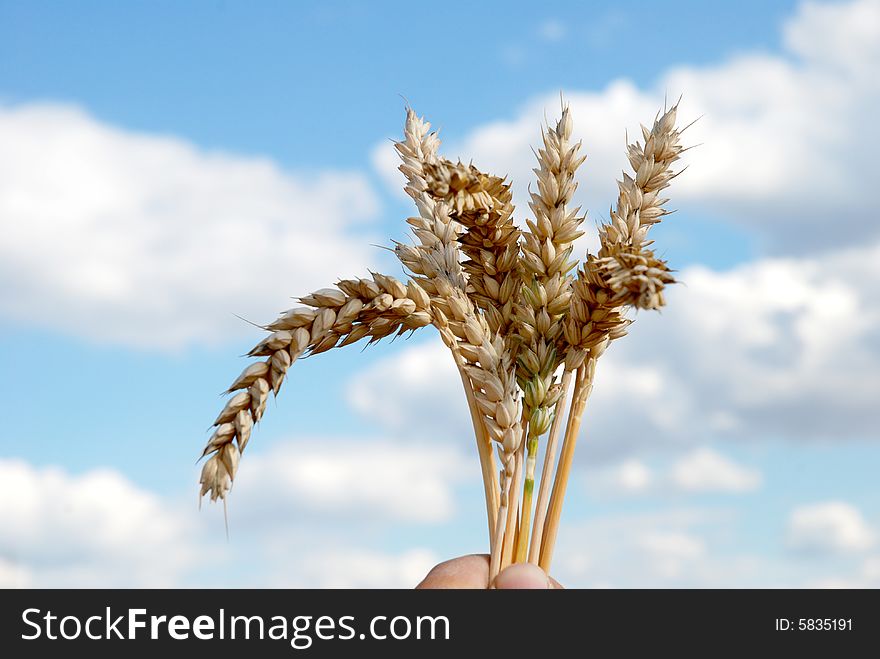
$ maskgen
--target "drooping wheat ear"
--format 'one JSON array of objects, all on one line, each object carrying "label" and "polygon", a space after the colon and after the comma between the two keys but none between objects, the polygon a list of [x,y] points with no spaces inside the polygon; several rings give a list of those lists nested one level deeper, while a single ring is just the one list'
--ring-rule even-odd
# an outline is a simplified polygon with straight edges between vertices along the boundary
[{"label": "drooping wheat ear", "polygon": [[572,120],[569,106],[564,106],[561,117],[554,128],[542,130],[543,147],[538,150],[537,189],[531,192],[530,208],[534,214],[534,221],[528,220],[528,230],[523,233],[522,254],[522,272],[523,284],[519,303],[516,308],[516,327],[518,342],[517,378],[523,390],[528,433],[523,499],[523,522],[516,550],[517,560],[525,560],[529,536],[532,496],[537,459],[538,438],[551,428],[555,407],[562,393],[562,387],[555,374],[564,354],[558,346],[564,319],[569,307],[572,277],[569,273],[577,263],[570,260],[573,242],[584,233],[579,229],[584,219],[577,208],[569,208],[577,184],[575,177],[576,171],[586,158],[579,154],[581,143],[571,143]]},{"label": "drooping wheat ear", "polygon": [[237,392],[228,401],[214,423],[215,429],[201,457],[210,456],[203,466],[200,481],[200,496],[209,495],[211,500],[224,499],[235,477],[240,457],[248,442],[254,425],[263,415],[270,391],[277,395],[289,368],[303,353],[317,354],[337,346],[345,346],[367,337],[373,342],[393,334],[423,327],[431,323],[429,298],[416,283],[405,285],[391,277],[374,273],[371,279],[340,280],[336,288],[322,289],[300,299],[303,306],[287,311],[265,328],[273,332],[250,351],[249,356],[268,358],[247,366],[228,389],[228,393]]},{"label": "drooping wheat ear", "polygon": [[466,258],[462,266],[468,277],[468,292],[486,316],[490,329],[506,338],[512,328],[515,302],[518,298],[521,281],[519,274],[519,231],[514,224],[511,187],[502,178],[485,174],[472,165],[456,164],[442,158],[426,165],[426,177],[430,194],[450,205],[450,216],[462,225],[464,232],[458,238]]}]

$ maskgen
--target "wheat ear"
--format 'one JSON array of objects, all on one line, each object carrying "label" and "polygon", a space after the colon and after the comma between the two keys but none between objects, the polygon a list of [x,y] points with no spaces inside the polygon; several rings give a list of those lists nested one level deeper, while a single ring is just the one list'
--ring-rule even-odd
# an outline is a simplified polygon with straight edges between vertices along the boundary
[{"label": "wheat ear", "polygon": [[262,418],[270,392],[277,395],[290,366],[306,352],[315,354],[369,337],[372,342],[387,336],[428,325],[431,320],[428,296],[414,283],[405,285],[391,277],[376,273],[369,279],[342,280],[333,288],[322,289],[300,299],[303,306],[288,310],[266,328],[273,332],[250,351],[249,356],[268,358],[247,366],[228,389],[228,393],[234,393],[214,422],[215,429],[204,450],[202,457],[209,456],[202,469],[200,480],[200,497],[207,494],[212,500],[225,499],[235,477],[239,461],[251,435],[254,424]]},{"label": "wheat ear", "polygon": [[580,229],[584,217],[569,206],[577,188],[576,171],[586,158],[578,154],[582,144],[571,142],[573,124],[569,106],[564,106],[560,118],[553,129],[542,129],[543,147],[537,151],[537,189],[531,192],[530,207],[534,215],[523,235],[522,251],[523,285],[516,311],[518,350],[517,377],[524,394],[527,428],[527,448],[523,484],[522,515],[516,552],[516,561],[525,561],[530,533],[532,504],[539,438],[548,431],[554,419],[556,405],[563,390],[555,374],[565,352],[558,348],[563,328],[562,323],[570,305],[572,278],[570,274],[576,263],[570,260],[573,242],[584,233]]},{"label": "wheat ear", "polygon": [[514,315],[514,303],[518,299],[521,282],[519,271],[520,250],[519,245],[520,232],[514,224],[511,187],[501,178],[484,174],[472,165],[454,164],[447,160],[441,159],[426,168],[429,190],[434,197],[450,205],[450,214],[464,229],[458,240],[467,259],[462,265],[468,277],[468,292],[486,316],[490,329],[506,337],[510,332]]},{"label": "wheat ear", "polygon": [[593,266],[599,270],[607,285],[614,293],[612,302],[643,309],[657,309],[664,305],[663,289],[675,281],[665,261],[656,257],[650,247],[653,241],[647,239],[648,230],[670,212],[663,208],[667,200],[659,196],[677,174],[672,169],[672,164],[677,161],[684,150],[680,143],[681,132],[675,126],[677,104],[655,119],[651,129],[641,126],[644,145],[637,141],[627,146],[627,154],[634,176],[625,175],[618,183],[619,195],[616,208],[611,211],[611,222],[599,228],[601,248]]}]

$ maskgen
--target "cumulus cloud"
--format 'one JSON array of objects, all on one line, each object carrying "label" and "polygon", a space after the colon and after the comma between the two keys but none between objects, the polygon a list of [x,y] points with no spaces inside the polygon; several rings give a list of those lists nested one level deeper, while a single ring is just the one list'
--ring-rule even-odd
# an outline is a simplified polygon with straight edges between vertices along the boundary
[{"label": "cumulus cloud", "polygon": [[585,427],[592,438],[587,447],[597,454],[624,453],[636,444],[673,447],[713,439],[758,439],[781,436],[795,439],[876,438],[876,392],[880,391],[880,319],[877,290],[880,279],[877,247],[841,251],[816,258],[764,259],[723,272],[703,267],[686,268],[680,275],[685,284],[669,294],[669,307],[660,314],[640,314],[627,337],[612,346],[600,364]]},{"label": "cumulus cloud", "polygon": [[234,313],[259,321],[271,320],[290,297],[327,284],[345,273],[362,274],[376,256],[367,239],[352,234],[365,230],[378,211],[377,199],[362,174],[346,172],[291,173],[282,170],[270,160],[203,150],[179,138],[131,133],[101,122],[76,107],[56,104],[0,105],[0,217],[4,235],[0,245],[0,277],[6,284],[0,314],[14,320],[97,340],[160,348],[223,340],[247,329]]},{"label": "cumulus cloud", "polygon": [[547,19],[538,26],[538,35],[542,40],[550,42],[557,42],[563,40],[567,33],[566,27],[562,22],[557,19]]},{"label": "cumulus cloud", "polygon": [[680,508],[650,513],[605,515],[565,524],[561,529],[552,571],[561,583],[589,587],[741,587],[751,584],[771,585],[790,578],[784,570],[777,570],[739,545],[732,548],[722,531],[736,523],[728,511]]},{"label": "cumulus cloud", "polygon": [[259,584],[269,587],[413,587],[440,558],[424,547],[391,548],[378,541],[388,529],[410,525],[424,533],[425,526],[448,520],[453,510],[453,483],[458,482],[464,460],[452,451],[424,449],[385,442],[367,442],[362,448],[340,443],[327,449],[320,444],[299,441],[251,458],[242,471],[229,505],[230,533],[226,538],[219,507],[209,505],[200,513],[194,500],[160,495],[132,483],[116,470],[102,467],[77,476],[55,466],[39,468],[21,460],[0,460],[0,520],[0,587],[238,587]]},{"label": "cumulus cloud", "polygon": [[688,492],[730,492],[735,493],[751,491],[757,488],[761,482],[761,475],[759,471],[739,465],[728,458],[712,450],[703,448],[692,452],[678,460],[672,467],[670,475],[671,481],[678,489]]},{"label": "cumulus cloud", "polygon": [[656,483],[656,475],[651,468],[642,461],[635,459],[627,459],[619,464],[593,471],[587,475],[587,485],[593,491],[604,494],[642,494],[652,491]]},{"label": "cumulus cloud", "polygon": [[[673,193],[676,204],[690,211],[728,219],[749,229],[778,253],[804,253],[878,238],[880,230],[873,218],[871,191],[880,183],[873,161],[880,145],[880,132],[865,129],[880,111],[880,78],[876,77],[875,63],[880,60],[880,4],[873,0],[858,0],[844,4],[823,5],[806,2],[783,26],[780,53],[738,54],[714,65],[672,67],[649,88],[640,88],[624,78],[599,91],[564,90],[571,105],[575,128],[589,157],[583,168],[580,201],[596,215],[603,216],[616,197],[615,181],[624,165],[624,128],[634,135],[640,123],[650,122],[667,93],[673,98],[683,93],[682,119],[702,118],[686,133],[688,143],[702,145],[687,155],[688,173],[676,181]],[[558,107],[558,95],[556,91],[526,102],[515,117],[478,126],[460,143],[449,146],[449,153],[473,160],[480,166],[513,179],[517,206],[526,210],[526,190],[534,164],[529,146],[539,143],[538,124]],[[391,157],[376,158],[380,165],[388,167]]]},{"label": "cumulus cloud", "polygon": [[607,466],[588,471],[586,476],[588,488],[599,495],[617,495],[726,493],[737,494],[753,491],[761,485],[762,476],[759,470],[739,464],[717,451],[707,448],[697,448],[682,455],[667,465],[652,468],[641,460],[630,458],[612,466]]},{"label": "cumulus cloud", "polygon": [[406,442],[362,439],[351,441],[317,438],[276,443],[269,451],[248,458],[247,469],[242,469],[236,482],[234,505],[246,524],[248,519],[282,517],[292,514],[342,517],[348,519],[411,522],[429,524],[448,520],[454,512],[454,485],[471,471],[472,462],[454,447],[410,441]]},{"label": "cumulus cloud", "polygon": [[31,586],[32,578],[29,570],[22,565],[5,559],[0,556],[0,588],[26,588]]},{"label": "cumulus cloud", "polygon": [[859,510],[850,504],[839,501],[831,501],[799,506],[792,511],[788,520],[787,539],[789,546],[795,551],[825,555],[829,554],[858,552],[870,549],[875,543],[876,535]]},{"label": "cumulus cloud", "polygon": [[[391,357],[378,361],[363,371],[352,376],[346,387],[346,400],[353,409],[396,432],[417,426],[430,436],[472,434],[466,401],[459,374],[448,351],[436,335],[422,343],[403,347]],[[414,426],[415,418],[420,421]]]},{"label": "cumulus cloud", "polygon": [[[876,587],[880,582],[880,563],[876,555],[850,555],[842,560],[836,560],[837,549],[823,556],[824,561],[794,560],[785,552],[757,551],[742,539],[749,534],[741,526],[745,520],[735,510],[715,508],[670,508],[662,511],[637,513],[621,512],[566,523],[562,526],[552,571],[562,583],[590,587],[644,587],[735,588],[751,587],[818,588],[841,588]],[[829,531],[834,536],[841,536],[840,529]],[[851,538],[855,537],[850,530],[841,534]],[[811,538],[822,533],[810,531]]]},{"label": "cumulus cloud", "polygon": [[653,394],[657,404],[667,398],[670,409],[679,405],[696,424],[706,435],[759,437],[773,435],[809,437],[876,436],[874,402],[880,383],[877,368],[880,364],[880,317],[876,284],[880,283],[879,248],[845,250],[818,258],[760,260],[723,273],[696,267],[681,273],[686,284],[670,296],[670,307],[661,315],[640,315],[630,337],[615,346],[612,359],[650,365],[660,373],[664,386]]},{"label": "cumulus cloud", "polygon": [[11,586],[48,587],[81,586],[95,587],[106,586],[155,587],[173,585],[195,562],[192,528],[184,517],[164,500],[137,487],[113,470],[96,470],[76,476],[56,467],[37,468],[19,460],[0,460],[0,500],[6,502],[0,509],[0,583]]}]

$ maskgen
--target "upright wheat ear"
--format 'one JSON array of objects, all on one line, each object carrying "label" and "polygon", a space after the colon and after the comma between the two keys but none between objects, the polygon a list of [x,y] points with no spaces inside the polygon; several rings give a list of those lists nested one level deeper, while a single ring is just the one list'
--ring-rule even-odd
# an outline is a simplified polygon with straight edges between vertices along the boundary
[{"label": "upright wheat ear", "polygon": [[[537,187],[531,193],[530,207],[535,219],[527,221],[528,230],[523,234],[522,293],[516,309],[518,346],[517,378],[524,395],[527,432],[522,518],[515,560],[525,561],[529,537],[539,438],[553,428],[558,402],[565,392],[557,371],[565,356],[565,348],[560,344],[564,319],[570,305],[572,278],[570,273],[577,263],[571,260],[573,242],[583,234],[580,228],[584,219],[577,208],[569,208],[577,187],[576,172],[587,157],[579,154],[581,144],[571,142],[573,126],[569,107],[564,106],[561,117],[553,129],[543,129],[543,147],[538,150]],[[555,436],[551,435],[544,461],[552,462]]]},{"label": "upright wheat ear", "polygon": [[[674,281],[669,267],[651,251],[647,230],[667,214],[660,194],[676,175],[670,168],[683,151],[675,124],[677,106],[662,114],[626,151],[634,174],[624,174],[610,222],[599,228],[601,250],[588,256],[574,277],[573,242],[582,235],[583,214],[572,206],[577,170],[585,159],[573,137],[572,111],[565,105],[558,123],[543,130],[530,206],[533,215],[523,232],[516,227],[510,185],[505,179],[438,155],[440,142],[430,125],[408,108],[403,139],[395,145],[417,214],[407,219],[414,238],[412,244],[395,242],[394,252],[411,276],[406,285],[386,275],[347,280],[299,299],[303,305],[286,312],[265,328],[270,332],[249,354],[263,359],[247,366],[229,388],[227,403],[215,420],[213,433],[203,452],[200,495],[225,501],[255,424],[262,418],[270,393],[277,395],[291,365],[303,354],[316,354],[365,339],[374,341],[433,324],[455,361],[469,409],[483,478],[490,546],[490,579],[511,562],[528,560],[549,569],[577,438],[599,359],[611,342],[624,336],[631,321],[624,316],[627,309],[657,309],[665,303],[664,289]],[[548,435],[537,500],[533,503],[539,438]]]}]

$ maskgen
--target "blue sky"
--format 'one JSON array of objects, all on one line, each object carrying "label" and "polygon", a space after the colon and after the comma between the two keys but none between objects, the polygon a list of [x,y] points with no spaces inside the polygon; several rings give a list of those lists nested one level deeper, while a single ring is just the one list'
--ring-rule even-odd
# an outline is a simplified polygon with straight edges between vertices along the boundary
[{"label": "blue sky", "polygon": [[247,362],[241,357],[261,336],[234,313],[261,323],[294,304],[290,297],[373,268],[404,276],[386,253],[370,245],[404,237],[409,206],[389,147],[402,130],[404,97],[441,130],[445,153],[512,177],[520,218],[541,122],[557,116],[560,90],[569,102],[587,155],[579,194],[592,224],[606,217],[623,160],[624,136],[681,93],[683,120],[702,117],[686,135],[696,144],[670,194],[678,211],[656,230],[656,245],[684,280],[661,315],[639,315],[630,335],[604,358],[588,414],[554,570],[570,586],[780,586],[880,584],[880,501],[874,475],[879,458],[876,401],[880,390],[880,234],[868,191],[878,184],[872,161],[880,140],[870,120],[879,108],[880,9],[875,1],[832,3],[554,3],[553,7],[520,4],[284,3],[0,3],[0,276],[7,294],[0,304],[3,432],[0,443],[0,585],[412,585],[433,562],[486,547],[478,468],[465,416],[441,414],[430,399],[465,410],[451,364],[432,331],[362,351],[352,347],[298,362],[248,448],[230,504],[231,539],[226,541],[218,508],[195,508],[196,457],[222,401],[218,395]]}]

